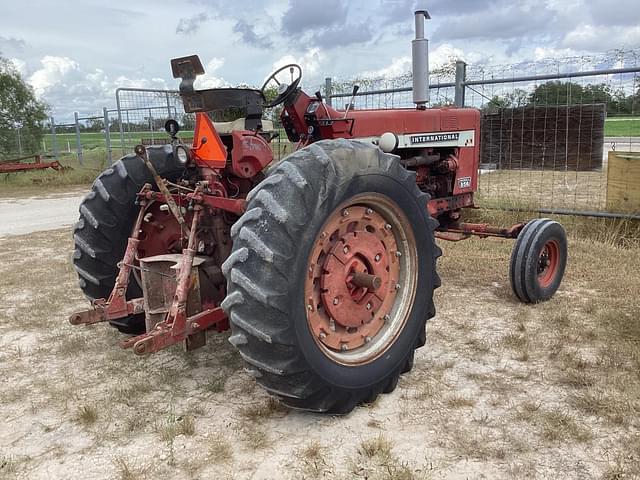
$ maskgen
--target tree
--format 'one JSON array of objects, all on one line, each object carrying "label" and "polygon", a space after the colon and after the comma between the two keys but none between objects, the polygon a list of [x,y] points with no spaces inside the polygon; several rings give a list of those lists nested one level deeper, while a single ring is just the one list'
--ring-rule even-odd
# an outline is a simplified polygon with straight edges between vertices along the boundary
[{"label": "tree", "polygon": [[510,108],[514,108],[526,106],[528,103],[528,93],[522,89],[517,88],[513,91],[503,96],[494,95],[486,105],[484,109],[493,110],[491,109]]},{"label": "tree", "polygon": [[87,131],[95,132],[99,132],[103,130],[104,128],[104,120],[100,118],[93,118],[88,121],[88,124],[86,128]]},{"label": "tree", "polygon": [[607,113],[630,114],[632,102],[628,99],[632,97],[627,97],[622,89],[614,90],[606,83],[582,85],[574,82],[551,81],[538,85],[529,97],[530,104],[539,105],[568,105],[605,103]]},{"label": "tree", "polygon": [[615,89],[606,83],[582,85],[574,82],[550,81],[538,85],[531,93],[521,89],[515,89],[514,91],[501,96],[497,95],[491,98],[484,108],[486,110],[505,108],[514,108],[528,106],[572,105],[605,103],[608,114],[632,114],[637,112],[640,99],[640,90],[634,95],[627,95],[622,88]]},{"label": "tree", "polygon": [[23,152],[33,153],[39,150],[43,134],[43,123],[47,117],[48,106],[37,99],[33,90],[24,80],[9,61],[0,56],[0,156],[5,156],[17,153],[19,146]]}]

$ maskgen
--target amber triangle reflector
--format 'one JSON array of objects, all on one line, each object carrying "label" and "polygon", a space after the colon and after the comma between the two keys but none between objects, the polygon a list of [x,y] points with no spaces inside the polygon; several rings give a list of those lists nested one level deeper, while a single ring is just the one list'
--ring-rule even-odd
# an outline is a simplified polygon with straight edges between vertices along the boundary
[{"label": "amber triangle reflector", "polygon": [[222,142],[213,124],[206,113],[197,112],[196,119],[193,143],[193,151],[198,158],[209,166],[216,167],[224,167],[226,163],[227,153],[226,148]]}]

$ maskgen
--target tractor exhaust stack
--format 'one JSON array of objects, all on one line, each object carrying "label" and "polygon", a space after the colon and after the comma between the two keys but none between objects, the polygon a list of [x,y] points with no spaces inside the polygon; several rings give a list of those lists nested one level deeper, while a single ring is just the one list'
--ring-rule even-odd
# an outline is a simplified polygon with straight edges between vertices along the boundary
[{"label": "tractor exhaust stack", "polygon": [[428,40],[425,36],[425,20],[430,19],[429,13],[425,10],[418,10],[414,12],[415,18],[415,32],[416,36],[412,43],[412,59],[413,81],[413,101],[418,109],[426,109],[426,104],[429,100],[429,75],[428,52]]}]

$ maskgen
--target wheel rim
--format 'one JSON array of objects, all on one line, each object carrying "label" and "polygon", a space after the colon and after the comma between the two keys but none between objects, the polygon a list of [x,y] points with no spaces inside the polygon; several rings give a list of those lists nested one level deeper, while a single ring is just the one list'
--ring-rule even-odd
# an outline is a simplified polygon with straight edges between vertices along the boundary
[{"label": "wheel rim", "polygon": [[405,215],[399,207],[387,197],[379,194],[368,193],[354,197],[334,210],[321,229],[313,243],[305,281],[305,297],[308,327],[321,351],[332,360],[345,365],[361,365],[375,360],[391,346],[405,325],[414,301],[417,279],[417,250],[414,236]]},{"label": "wheel rim", "polygon": [[555,240],[549,240],[544,246],[539,256],[537,268],[538,280],[539,284],[542,288],[546,288],[550,286],[554,280],[558,269],[559,263],[560,251],[558,242]]}]

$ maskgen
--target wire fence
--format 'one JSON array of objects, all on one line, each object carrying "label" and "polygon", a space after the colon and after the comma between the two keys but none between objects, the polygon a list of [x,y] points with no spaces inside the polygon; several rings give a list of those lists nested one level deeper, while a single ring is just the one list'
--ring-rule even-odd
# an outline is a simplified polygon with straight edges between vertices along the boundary
[{"label": "wire fence", "polygon": [[[544,213],[567,213],[622,217],[635,216],[640,218],[640,208],[637,204],[618,200],[637,196],[640,180],[630,175],[622,175],[623,181],[608,182],[610,170],[619,164],[609,165],[609,152],[640,151],[640,50],[610,52],[600,56],[585,56],[494,66],[467,65],[458,61],[431,73],[430,101],[431,107],[442,106],[476,107],[482,111],[481,165],[478,197],[481,204],[503,208],[534,210]],[[325,92],[334,106],[340,108],[349,101],[354,83],[362,86],[354,101],[353,108],[413,108],[410,73],[393,78],[355,79],[348,81],[327,80]],[[631,163],[640,161],[626,155]],[[613,176],[621,178],[616,171]]]},{"label": "wire fence", "polygon": [[[123,154],[131,151],[136,144],[148,145],[169,143],[170,139],[164,130],[164,124],[167,119],[171,118],[177,121],[181,128],[180,138],[186,143],[192,143],[195,123],[195,116],[191,113],[185,113],[181,98],[178,91],[153,90],[126,88],[116,90],[116,99],[119,130],[119,141]],[[275,159],[279,159],[293,151],[294,145],[288,142],[279,120],[279,109],[268,109],[263,113],[264,123],[264,130],[271,130],[278,134],[271,144]],[[228,134],[230,128],[239,129],[245,129],[241,121],[237,121],[245,115],[241,110],[232,109],[207,112],[217,126],[219,133]]]}]

